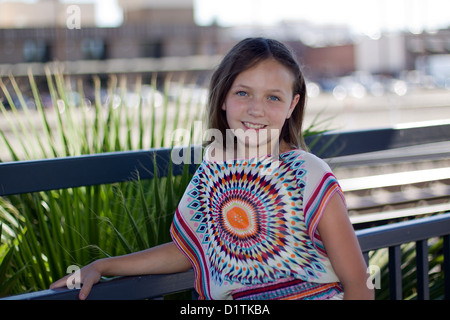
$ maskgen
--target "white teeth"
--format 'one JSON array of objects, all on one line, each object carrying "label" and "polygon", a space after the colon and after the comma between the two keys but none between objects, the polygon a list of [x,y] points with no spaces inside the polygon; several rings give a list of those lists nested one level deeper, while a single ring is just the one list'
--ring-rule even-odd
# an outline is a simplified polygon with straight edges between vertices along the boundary
[{"label": "white teeth", "polygon": [[265,125],[255,124],[247,122],[244,122],[244,125],[249,128],[252,129],[261,129],[265,127]]}]

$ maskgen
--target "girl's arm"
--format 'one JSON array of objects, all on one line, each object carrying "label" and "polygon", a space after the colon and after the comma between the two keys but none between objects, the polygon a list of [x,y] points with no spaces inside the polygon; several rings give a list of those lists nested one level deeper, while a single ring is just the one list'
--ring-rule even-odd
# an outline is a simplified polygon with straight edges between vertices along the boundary
[{"label": "girl's arm", "polygon": [[[159,246],[138,252],[126,255],[102,259],[93,262],[80,270],[80,280],[83,285],[79,294],[79,298],[83,300],[87,297],[90,292],[93,285],[99,281],[102,276],[125,276],[151,274],[166,274],[187,271],[192,267],[190,262],[174,243],[170,242]],[[66,286],[66,281],[72,275],[68,275],[52,284],[50,287],[52,289]]]},{"label": "girl's arm", "polygon": [[367,267],[365,262],[356,236],[352,224],[348,218],[347,211],[344,202],[340,196],[336,193],[330,200],[325,209],[318,226],[318,230],[323,242],[326,251],[334,269],[344,289],[344,299],[361,300],[374,299],[374,294],[373,290],[368,288],[367,284],[368,278]]}]

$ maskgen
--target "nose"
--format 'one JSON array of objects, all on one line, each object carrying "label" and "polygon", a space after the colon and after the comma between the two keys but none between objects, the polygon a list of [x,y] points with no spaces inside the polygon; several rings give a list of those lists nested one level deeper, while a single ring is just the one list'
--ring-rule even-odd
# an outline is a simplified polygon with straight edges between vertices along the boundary
[{"label": "nose", "polygon": [[249,104],[248,110],[248,114],[254,117],[260,117],[264,115],[264,109],[263,102],[258,99],[254,98],[256,99],[252,99],[252,100]]}]

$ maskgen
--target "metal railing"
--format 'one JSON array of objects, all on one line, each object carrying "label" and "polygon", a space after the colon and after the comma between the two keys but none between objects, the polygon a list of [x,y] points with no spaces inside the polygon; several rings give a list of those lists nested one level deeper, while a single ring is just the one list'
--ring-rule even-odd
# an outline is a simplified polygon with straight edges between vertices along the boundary
[{"label": "metal railing", "polygon": [[[0,163],[0,196],[84,186],[105,184],[133,180],[138,173],[140,179],[152,178],[157,173],[159,177],[167,175],[171,153],[170,148],[144,151],[121,152],[54,159]],[[437,237],[443,237],[443,247],[445,283],[445,298],[450,300],[450,213],[356,231],[363,252],[367,261],[370,251],[389,247],[390,299],[402,299],[401,253],[400,245],[409,242],[417,242],[418,299],[429,299],[428,284],[428,270],[427,239]],[[450,123],[431,127],[414,127],[399,129],[390,128],[370,131],[363,131],[329,134],[307,139],[313,153],[319,154],[323,158],[363,154],[364,153],[439,142],[450,140]],[[165,275],[146,275],[134,277],[123,277],[100,282],[93,289],[89,299],[153,299],[172,293],[187,290],[193,291],[194,274],[191,270],[184,273]],[[9,297],[5,299],[77,299],[77,290],[59,289],[47,290]],[[173,164],[172,173],[175,175],[183,173],[184,164]],[[194,172],[199,160],[191,158],[190,171]]]},{"label": "metal railing", "polygon": [[445,288],[444,295],[445,299],[450,299],[450,213],[446,213],[439,215],[371,228],[355,231],[367,263],[369,264],[369,252],[375,250],[385,248],[389,248],[389,281],[390,299],[395,300],[402,300],[402,273],[401,262],[402,254],[400,246],[406,243],[416,242],[416,248],[417,286],[418,299],[427,300],[430,298],[428,285],[428,250],[427,240],[436,237],[443,237],[443,248],[444,266],[443,270],[445,277]]},{"label": "metal railing", "polygon": [[[418,299],[429,300],[428,279],[428,268],[427,239],[435,237],[443,237],[444,241],[443,247],[445,284],[445,299],[450,299],[450,212],[441,215],[356,231],[362,251],[368,261],[368,252],[389,247],[390,295],[391,300],[402,300],[402,278],[400,245],[404,243],[416,242],[418,279],[417,284]],[[116,299],[125,300],[157,299],[167,294],[188,290],[194,291],[194,273],[192,269],[183,273],[163,275],[147,275],[131,277],[121,277],[101,282],[92,288],[89,299],[112,300]],[[4,298],[11,300],[78,300],[78,290],[63,288],[52,290],[46,290]]]}]

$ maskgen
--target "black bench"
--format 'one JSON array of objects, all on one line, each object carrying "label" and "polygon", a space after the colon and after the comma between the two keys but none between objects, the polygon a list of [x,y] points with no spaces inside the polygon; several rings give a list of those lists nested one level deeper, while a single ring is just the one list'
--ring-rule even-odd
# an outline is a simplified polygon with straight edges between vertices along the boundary
[{"label": "black bench", "polygon": [[[172,149],[159,149],[157,150],[120,152],[55,159],[0,163],[0,196],[111,183],[127,181],[135,179],[138,170],[140,179],[152,178],[155,172],[151,169],[155,163],[159,177],[167,175]],[[428,280],[427,239],[434,237],[443,237],[443,245],[445,284],[445,298],[450,300],[450,214],[445,210],[431,210],[430,214],[440,214],[434,216],[356,231],[363,252],[367,260],[370,251],[389,247],[390,299],[402,299],[401,264],[400,244],[415,241],[417,245],[418,295],[419,299],[429,299]],[[364,164],[373,161],[370,157],[358,160],[348,160],[350,155],[358,155],[386,151],[415,146],[425,146],[435,143],[447,143],[450,139],[450,123],[425,127],[415,126],[400,129],[392,128],[374,130],[332,133],[308,138],[307,142],[313,152],[324,158],[333,158],[333,163],[344,165]],[[193,289],[193,270],[179,274],[124,277],[103,281],[93,288],[90,299],[150,299],[159,298],[170,293]],[[57,290],[46,290],[9,297],[4,299],[22,300],[35,299],[77,299],[77,290],[59,289]],[[173,164],[173,175],[181,174],[184,168],[183,164]],[[198,159],[192,159],[189,169],[193,173],[198,163]],[[384,158],[385,162],[392,158],[392,152]],[[444,151],[440,156],[448,156],[450,152]],[[146,163],[144,171],[141,163]],[[429,157],[426,153],[421,156]]]}]

